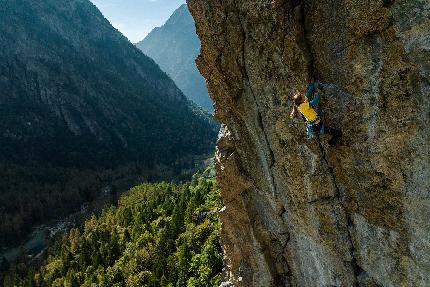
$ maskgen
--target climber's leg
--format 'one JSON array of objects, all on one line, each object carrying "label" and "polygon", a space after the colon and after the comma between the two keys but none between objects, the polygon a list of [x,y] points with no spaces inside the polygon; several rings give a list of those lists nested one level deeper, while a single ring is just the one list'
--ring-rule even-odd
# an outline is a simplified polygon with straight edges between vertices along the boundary
[{"label": "climber's leg", "polygon": [[330,146],[332,146],[336,145],[337,141],[342,137],[342,131],[331,127],[325,126],[321,123],[321,122],[317,124],[312,126],[313,134],[314,134],[319,138],[320,135],[327,134],[332,136],[330,140],[328,142]]},{"label": "climber's leg", "polygon": [[314,131],[313,127],[310,123],[306,122],[306,127],[307,139],[313,139],[314,135]]},{"label": "climber's leg", "polygon": [[324,134],[328,134],[332,136],[330,140],[328,142],[330,146],[332,146],[336,145],[337,141],[342,137],[342,133],[341,130],[326,126],[323,127],[323,132]]},{"label": "climber's leg", "polygon": [[317,124],[312,126],[313,135],[314,133],[317,137],[318,139],[321,133],[322,135],[321,131],[323,130],[323,126],[321,122]]}]

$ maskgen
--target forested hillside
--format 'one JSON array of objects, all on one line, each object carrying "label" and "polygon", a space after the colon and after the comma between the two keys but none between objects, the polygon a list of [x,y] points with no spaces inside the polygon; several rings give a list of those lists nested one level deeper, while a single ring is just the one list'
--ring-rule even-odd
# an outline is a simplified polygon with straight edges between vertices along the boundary
[{"label": "forested hillside", "polygon": [[213,112],[213,106],[212,101],[209,96],[205,81],[198,70],[195,62],[200,50],[200,41],[196,34],[195,23],[190,13],[186,4],[184,4],[176,10],[166,23],[161,27],[156,28],[143,40],[135,45],[153,59],[160,65],[161,69],[167,73],[175,82],[188,98],[208,111]]},{"label": "forested hillside", "polygon": [[125,190],[138,182],[177,177],[184,168],[191,169],[195,166],[195,158],[212,153],[216,134],[208,117],[191,104],[173,82],[155,63],[132,44],[107,21],[94,5],[87,0],[22,0],[18,1],[1,1],[0,16],[0,247],[16,243],[25,237],[35,225],[80,209],[83,203],[92,201],[108,190]]},{"label": "forested hillside", "polygon": [[194,176],[191,183],[179,185],[166,183],[146,184],[135,187],[122,196],[117,207],[106,209],[98,219],[94,216],[87,220],[83,227],[73,229],[51,248],[48,262],[35,271],[22,263],[11,269],[3,282],[5,287],[12,286],[94,286],[147,286],[156,287],[163,286],[212,287],[219,286],[221,278],[220,273],[222,269],[222,254],[219,242],[219,233],[220,225],[218,213],[222,205],[218,188],[212,173],[210,168],[205,173]]}]

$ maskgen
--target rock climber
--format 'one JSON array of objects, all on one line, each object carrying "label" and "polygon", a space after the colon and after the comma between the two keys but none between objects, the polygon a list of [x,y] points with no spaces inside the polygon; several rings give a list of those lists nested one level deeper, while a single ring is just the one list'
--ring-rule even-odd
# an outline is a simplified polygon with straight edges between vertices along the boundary
[{"label": "rock climber", "polygon": [[318,108],[320,101],[321,92],[317,88],[317,92],[313,100],[312,97],[316,89],[315,90],[315,85],[316,84],[312,83],[308,85],[305,96],[298,92],[294,95],[293,100],[293,107],[290,116],[292,119],[297,118],[301,115],[306,119],[307,138],[312,139],[315,133],[317,137],[324,134],[328,134],[332,136],[328,143],[330,146],[334,146],[341,137],[342,133],[340,130],[326,126],[322,122],[319,115]]}]

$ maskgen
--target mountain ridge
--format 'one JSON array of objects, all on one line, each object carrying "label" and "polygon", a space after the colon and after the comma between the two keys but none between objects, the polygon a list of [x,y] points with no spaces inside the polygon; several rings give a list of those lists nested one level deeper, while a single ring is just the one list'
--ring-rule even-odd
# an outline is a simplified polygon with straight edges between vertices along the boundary
[{"label": "mountain ridge", "polygon": [[[84,201],[91,200],[100,193],[104,185],[115,183],[125,189],[138,180],[158,178],[162,169],[165,177],[180,175],[181,166],[188,168],[195,166],[193,158],[211,153],[216,134],[209,117],[196,113],[194,107],[173,82],[158,66],[154,61],[145,55],[116,30],[95,6],[87,0],[47,0],[42,2],[26,0],[16,1],[4,1],[0,7],[0,130],[0,162],[1,178],[0,189],[1,243],[5,243],[4,234],[14,233],[7,240],[12,243],[14,238],[23,236],[12,227],[10,233],[5,226],[15,220],[27,233],[32,224],[51,217],[49,213],[63,215],[68,210],[77,210]],[[13,193],[19,193],[21,198],[13,197]],[[49,207],[47,213],[43,207]]]},{"label": "mountain ridge", "polygon": [[195,32],[195,24],[186,4],[183,4],[176,10],[163,26],[154,28],[144,39],[135,45],[147,55],[152,58],[159,64],[160,68],[170,75],[175,82],[188,98],[208,111],[213,112],[213,106],[208,94],[204,78],[200,74],[195,64],[195,60],[200,51],[200,42]]}]

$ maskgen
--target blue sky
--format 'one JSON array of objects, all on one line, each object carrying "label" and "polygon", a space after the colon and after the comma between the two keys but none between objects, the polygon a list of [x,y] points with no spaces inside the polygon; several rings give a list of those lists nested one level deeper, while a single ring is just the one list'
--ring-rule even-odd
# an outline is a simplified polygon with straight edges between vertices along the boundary
[{"label": "blue sky", "polygon": [[180,5],[184,4],[187,0],[89,0],[92,2],[99,8],[106,18],[110,21],[112,25],[124,34],[131,42],[135,43],[141,40],[154,28],[163,25],[166,21]]}]

